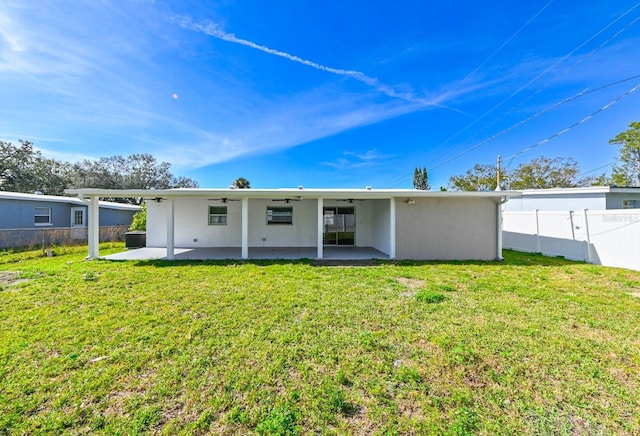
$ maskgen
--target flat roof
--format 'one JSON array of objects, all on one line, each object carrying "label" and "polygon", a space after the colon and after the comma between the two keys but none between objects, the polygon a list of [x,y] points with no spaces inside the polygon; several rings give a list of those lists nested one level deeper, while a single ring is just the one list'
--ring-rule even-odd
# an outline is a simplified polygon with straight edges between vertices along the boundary
[{"label": "flat roof", "polygon": [[564,188],[534,189],[526,189],[520,191],[522,196],[531,196],[560,195],[593,194],[619,193],[628,194],[640,194],[640,187],[627,187],[605,186],[592,186],[590,187]]},{"label": "flat roof", "polygon": [[221,198],[294,198],[361,199],[420,198],[456,198],[485,197],[499,199],[519,195],[520,191],[486,191],[480,192],[458,191],[435,191],[408,189],[375,189],[371,188],[359,189],[339,189],[301,188],[256,189],[210,188],[191,188],[144,190],[139,189],[127,190],[102,189],[94,188],[72,189],[65,190],[66,193],[76,195],[80,197],[122,197],[163,198],[193,197],[202,198],[210,197]]},{"label": "flat roof", "polygon": [[[56,196],[40,194],[18,193],[19,192],[0,191],[0,200],[4,199],[26,201],[39,201],[44,202],[65,203],[83,206],[87,206],[87,203],[79,198],[75,197]],[[103,208],[123,210],[137,211],[141,208],[136,205],[104,201],[99,201],[99,206]]]}]

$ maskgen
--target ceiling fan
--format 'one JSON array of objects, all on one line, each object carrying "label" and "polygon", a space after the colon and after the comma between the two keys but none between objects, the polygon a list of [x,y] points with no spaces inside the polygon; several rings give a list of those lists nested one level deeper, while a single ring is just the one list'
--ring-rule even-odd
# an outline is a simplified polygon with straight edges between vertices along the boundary
[{"label": "ceiling fan", "polygon": [[284,202],[287,204],[288,204],[292,201],[301,201],[302,199],[301,197],[297,197],[292,199],[290,198],[278,199],[274,199],[271,201],[276,202]]},{"label": "ceiling fan", "polygon": [[225,198],[211,198],[207,200],[212,201],[219,201],[223,203],[227,203],[229,201],[241,201],[238,199],[232,199],[224,197]]},{"label": "ceiling fan", "polygon": [[356,201],[367,201],[363,199],[340,199],[336,201],[338,201],[347,202],[351,204],[355,202]]}]

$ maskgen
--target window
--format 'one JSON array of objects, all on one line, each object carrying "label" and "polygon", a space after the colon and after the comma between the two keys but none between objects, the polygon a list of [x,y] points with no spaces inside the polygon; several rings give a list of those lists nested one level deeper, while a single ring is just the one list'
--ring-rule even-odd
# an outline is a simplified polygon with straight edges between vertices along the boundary
[{"label": "window", "polygon": [[227,206],[209,206],[209,225],[227,225]]},{"label": "window", "polygon": [[72,211],[73,215],[73,220],[72,225],[75,226],[84,226],[84,210],[80,209],[76,209]]},{"label": "window", "polygon": [[293,218],[292,207],[267,207],[267,224],[271,225],[272,224],[293,224]]},{"label": "window", "polygon": [[45,207],[36,207],[34,214],[34,221],[35,225],[51,225],[51,208]]},{"label": "window", "polygon": [[640,207],[640,201],[638,200],[623,200],[623,209],[627,209],[636,208]]}]

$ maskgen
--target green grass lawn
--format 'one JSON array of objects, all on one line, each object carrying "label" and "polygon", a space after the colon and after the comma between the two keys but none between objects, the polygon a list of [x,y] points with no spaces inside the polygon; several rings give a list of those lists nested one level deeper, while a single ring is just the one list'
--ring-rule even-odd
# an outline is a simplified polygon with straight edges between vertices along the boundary
[{"label": "green grass lawn", "polygon": [[[138,262],[84,261],[86,247],[77,247],[49,259],[38,252],[0,253],[0,433],[209,434],[640,434],[640,273],[506,251],[504,262],[382,263],[366,267],[312,266],[308,261],[204,262]],[[101,253],[122,249],[102,247]]]}]

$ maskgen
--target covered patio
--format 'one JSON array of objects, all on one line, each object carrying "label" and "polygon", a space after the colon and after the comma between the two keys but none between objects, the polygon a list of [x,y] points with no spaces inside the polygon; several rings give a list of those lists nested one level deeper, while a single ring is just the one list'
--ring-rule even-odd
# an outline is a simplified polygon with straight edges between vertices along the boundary
[{"label": "covered patio", "polygon": [[199,189],[119,190],[84,188],[65,191],[89,202],[88,238],[89,258],[100,258],[98,234],[99,224],[98,202],[100,198],[132,197],[146,200],[147,209],[146,248],[107,256],[108,259],[280,259],[349,260],[392,259],[431,260],[470,259],[489,260],[502,258],[502,205],[515,192],[448,192],[401,189],[308,189],[301,186],[297,188],[262,189]]},{"label": "covered patio", "polygon": [[[242,259],[241,247],[222,247],[220,248],[174,248],[174,260],[215,260]],[[256,247],[249,249],[248,260],[266,259],[315,259],[317,254],[316,247]],[[389,259],[389,255],[370,247],[328,247],[324,249],[323,259],[344,260]],[[167,253],[165,248],[155,247],[143,247],[101,257],[108,260],[167,260]]]}]

